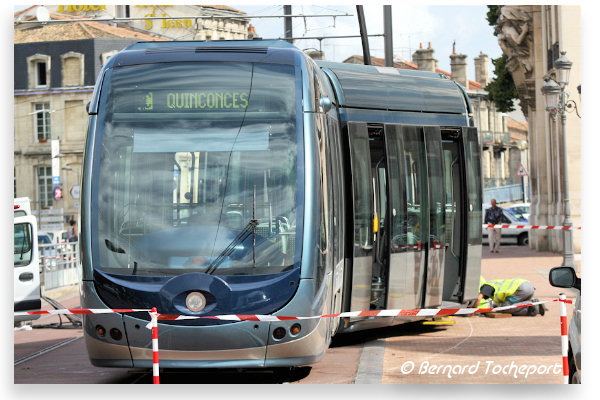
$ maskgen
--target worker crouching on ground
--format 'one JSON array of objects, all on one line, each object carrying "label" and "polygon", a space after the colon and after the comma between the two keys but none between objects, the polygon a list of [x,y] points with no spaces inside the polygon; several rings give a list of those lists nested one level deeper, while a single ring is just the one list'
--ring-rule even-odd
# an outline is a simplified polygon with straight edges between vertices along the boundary
[{"label": "worker crouching on ground", "polygon": [[[496,280],[488,281],[480,286],[480,292],[474,306],[478,308],[491,308],[509,306],[527,302],[537,302],[537,299],[532,299],[535,289],[531,283],[527,280],[519,278],[514,279]],[[539,313],[543,316],[546,310],[542,304],[539,305],[517,308],[501,311],[502,312],[509,313],[513,315],[535,316]],[[481,307],[486,300],[488,301],[487,307]]]}]

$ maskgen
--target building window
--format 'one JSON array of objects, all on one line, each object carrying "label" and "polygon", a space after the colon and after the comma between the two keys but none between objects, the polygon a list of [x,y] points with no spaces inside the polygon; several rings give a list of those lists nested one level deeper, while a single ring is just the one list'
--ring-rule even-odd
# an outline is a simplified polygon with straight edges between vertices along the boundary
[{"label": "building window", "polygon": [[34,106],[35,131],[36,133],[37,141],[43,143],[50,139],[51,139],[50,109],[49,103],[35,103]]},{"label": "building window", "polygon": [[28,88],[46,88],[50,86],[50,63],[51,59],[50,56],[40,54],[36,54],[27,58],[28,74]]},{"label": "building window", "polygon": [[44,62],[37,62],[36,65],[36,86],[39,87],[43,87],[47,86],[47,77],[46,73],[47,69],[47,64]]},{"label": "building window", "polygon": [[47,208],[52,206],[53,189],[52,184],[52,168],[49,166],[38,167],[38,189],[40,206],[43,208]]}]

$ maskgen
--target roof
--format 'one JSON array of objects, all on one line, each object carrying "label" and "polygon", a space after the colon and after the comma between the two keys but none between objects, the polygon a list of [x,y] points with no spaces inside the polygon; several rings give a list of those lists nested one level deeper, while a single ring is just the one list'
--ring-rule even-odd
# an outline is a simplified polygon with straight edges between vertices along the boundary
[{"label": "roof", "polygon": [[211,8],[218,10],[229,11],[241,14],[246,14],[246,12],[227,6],[223,5],[197,5],[198,7]]},{"label": "roof", "polygon": [[517,121],[511,118],[506,118],[507,125],[507,129],[510,134],[512,140],[516,141],[521,140],[527,140],[528,132],[528,126],[527,122]]},{"label": "roof", "polygon": [[[90,21],[66,23],[49,24],[27,29],[14,29],[14,43],[25,43],[73,40],[104,38],[130,38],[148,41],[164,40],[156,36],[123,27],[118,27],[90,20]],[[68,20],[76,17],[57,13],[52,13],[51,18],[57,20]],[[30,8],[15,14],[15,17],[31,9]],[[77,16],[77,20],[83,17]]]},{"label": "roof", "polygon": [[[412,62],[406,61],[398,62],[394,61],[393,65],[395,69],[396,68],[402,69],[419,70],[418,65]],[[359,55],[354,55],[344,60],[344,63],[363,64],[364,57]],[[475,81],[469,80],[467,90],[484,90],[481,83]],[[371,57],[371,64],[377,66],[385,66],[385,59],[376,57]],[[451,73],[438,68],[435,68],[434,72],[443,74],[451,78]]]}]

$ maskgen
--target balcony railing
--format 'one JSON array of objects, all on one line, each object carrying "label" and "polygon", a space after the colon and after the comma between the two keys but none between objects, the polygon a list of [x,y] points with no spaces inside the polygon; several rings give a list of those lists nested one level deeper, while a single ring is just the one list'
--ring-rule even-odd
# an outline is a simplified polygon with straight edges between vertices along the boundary
[{"label": "balcony railing", "polygon": [[507,178],[483,178],[483,185],[484,189],[487,188],[491,188],[511,185],[516,184],[513,177],[509,177]]},{"label": "balcony railing", "polygon": [[483,144],[493,144],[494,142],[494,136],[492,131],[481,131],[481,139]]},{"label": "balcony railing", "polygon": [[505,145],[510,145],[511,141],[511,137],[509,132],[499,132],[501,145],[502,144]]}]

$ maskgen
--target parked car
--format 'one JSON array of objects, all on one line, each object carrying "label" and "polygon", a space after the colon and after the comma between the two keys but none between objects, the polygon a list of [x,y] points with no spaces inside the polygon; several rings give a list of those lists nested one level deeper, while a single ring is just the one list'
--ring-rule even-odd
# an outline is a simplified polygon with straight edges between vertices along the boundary
[{"label": "parked car", "polygon": [[508,211],[512,212],[515,216],[521,220],[526,222],[529,220],[530,210],[530,203],[519,203],[517,204],[513,204],[506,208]]},{"label": "parked car", "polygon": [[[501,244],[509,244],[528,245],[529,241],[528,230],[524,228],[503,228],[501,232]],[[503,208],[503,213],[502,224],[517,225],[523,225],[523,222],[511,212]],[[484,227],[482,231],[482,238],[484,243],[488,243],[488,230]],[[483,211],[482,223],[485,224],[485,213],[486,207]],[[492,207],[490,205],[486,208]]]},{"label": "parked car", "polygon": [[568,336],[569,348],[568,353],[569,375],[569,383],[577,384],[581,384],[581,279],[577,277],[575,270],[571,267],[566,266],[556,267],[551,269],[549,275],[549,281],[552,286],[566,288],[573,288],[577,290],[577,297],[576,302],[568,332]]}]

